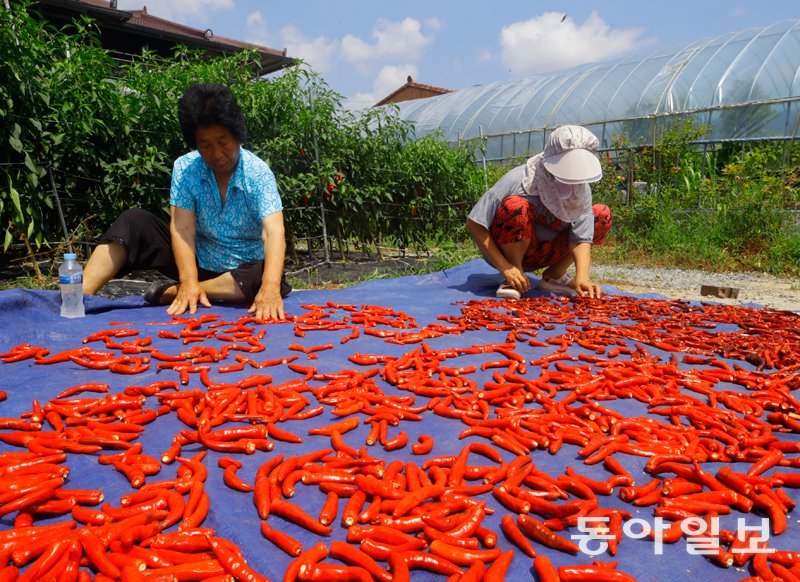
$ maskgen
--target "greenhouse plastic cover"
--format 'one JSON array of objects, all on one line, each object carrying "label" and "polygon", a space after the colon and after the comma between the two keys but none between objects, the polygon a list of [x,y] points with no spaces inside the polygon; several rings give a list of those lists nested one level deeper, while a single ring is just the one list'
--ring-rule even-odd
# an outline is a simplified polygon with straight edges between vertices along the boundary
[{"label": "greenhouse plastic cover", "polygon": [[597,134],[603,147],[609,147],[615,134],[623,132],[642,143],[652,139],[652,118],[691,113],[699,123],[711,125],[709,140],[793,137],[796,133],[800,91],[800,20],[785,20],[770,26],[729,33],[695,42],[680,49],[662,49],[647,55],[584,65],[565,70],[470,87],[440,96],[398,103],[400,117],[415,123],[417,137],[440,131],[444,139],[451,142],[487,137],[487,159],[503,159],[541,150],[548,130],[563,124],[578,124],[586,126]]},{"label": "greenhouse plastic cover", "polygon": [[[141,296],[113,300],[86,297],[87,317],[71,320],[60,318],[58,292],[19,289],[0,291],[0,352],[24,342],[47,347],[52,353],[82,345],[82,337],[113,326],[136,328],[142,336],[153,336],[153,346],[168,352],[180,351],[177,340],[162,339],[158,333],[170,319],[164,307],[145,306]],[[324,305],[328,302],[386,306],[413,316],[420,327],[437,321],[439,314],[458,314],[459,302],[492,298],[500,275],[480,259],[429,275],[369,281],[347,289],[291,292],[285,303],[288,314],[300,315],[308,304]],[[2,417],[18,417],[31,409],[33,398],[44,404],[68,386],[86,382],[108,382],[112,395],[132,384],[142,385],[176,376],[154,366],[134,377],[87,369],[71,364],[37,365],[27,360],[0,364],[1,387],[9,396],[0,406]],[[238,544],[252,567],[273,579],[279,579],[292,558],[272,547],[259,533],[259,520],[250,495],[225,487],[218,461],[222,454],[210,451],[204,462],[209,474],[205,486],[213,503],[203,526],[213,528],[217,534]],[[746,576],[744,572],[716,567],[701,556],[687,554],[686,542],[663,546],[663,554],[655,554],[655,546],[647,540],[626,539],[617,556],[572,556],[535,544],[539,553],[549,556],[555,565],[620,560],[620,569],[642,580],[734,580]],[[366,334],[345,344],[339,344],[340,332],[316,332],[305,338],[296,338],[290,325],[270,325],[264,340],[267,350],[261,356],[267,359],[289,356],[291,343],[333,342],[336,348],[319,352],[319,360],[297,360],[326,372],[356,367],[347,358],[354,353],[397,355],[418,347],[393,345]],[[109,466],[99,464],[95,455],[70,454],[69,488],[102,488],[107,502],[116,506],[120,496],[133,491],[125,479]],[[409,444],[424,432],[433,436],[437,443],[430,456],[456,455],[467,441],[456,438],[465,425],[427,413],[420,422],[403,422],[401,427],[409,432]],[[569,463],[591,478],[604,479],[609,476],[600,465],[584,465],[573,446],[564,446],[557,456],[536,450],[533,455],[537,467],[553,475],[562,474]],[[306,429],[340,420],[326,411],[323,415],[291,423],[285,428],[306,438],[299,444],[279,443],[271,454],[302,454],[330,445],[327,437],[307,435]],[[157,456],[164,451],[175,434],[186,428],[172,413],[151,422],[140,438],[145,453]],[[507,332],[482,330],[430,339],[433,349],[503,341]],[[298,538],[308,547],[320,540],[344,539],[345,530],[337,522],[331,537],[322,538],[271,515],[268,522]],[[313,515],[318,514],[325,496],[314,488],[299,484],[293,500]],[[531,579],[531,560],[518,551],[507,580]],[[235,455],[245,464],[238,473],[249,483],[266,455],[260,453],[251,456]],[[800,533],[797,522],[791,518],[788,530],[775,544],[782,549],[797,549]],[[246,314],[242,307],[217,305],[199,312],[216,314],[230,322]],[[376,446],[370,454],[384,458],[423,462],[406,447],[388,454]],[[500,532],[500,519],[506,512],[487,494],[481,497],[497,510],[483,522],[490,530]],[[643,413],[635,400],[606,401],[628,416]],[[299,376],[284,366],[265,368],[277,384]],[[347,443],[362,444],[369,427],[363,425],[346,435]],[[644,458],[626,456],[623,460],[630,471],[640,474]],[[563,323],[540,331],[539,340],[564,332]],[[176,474],[174,463],[147,481],[169,479]],[[615,496],[602,497],[603,505],[633,509]],[[438,576],[415,571],[413,580],[444,580]],[[0,530],[11,528],[14,515],[0,517]],[[215,381],[235,381],[239,374],[214,374]],[[488,355],[466,356],[463,364],[478,363]],[[514,547],[501,533],[497,545],[505,550]],[[649,521],[651,508],[640,508],[637,517]],[[187,445],[184,456],[190,456],[200,449]],[[0,442],[0,452],[19,449]],[[667,359],[669,354],[653,348],[653,353]],[[797,489],[787,492],[799,502]],[[529,296],[541,296],[542,292],[533,290]],[[743,472],[748,465],[733,466]],[[488,377],[493,371],[478,372]],[[607,293],[619,293],[605,286]],[[195,380],[186,388],[196,388]],[[399,428],[391,427],[392,437]]]}]

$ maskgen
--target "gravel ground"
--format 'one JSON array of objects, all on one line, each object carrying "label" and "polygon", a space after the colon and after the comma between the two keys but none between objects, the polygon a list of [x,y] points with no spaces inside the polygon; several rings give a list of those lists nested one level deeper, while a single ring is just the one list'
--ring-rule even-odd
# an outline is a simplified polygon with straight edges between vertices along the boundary
[{"label": "gravel ground", "polygon": [[[680,299],[711,302],[733,305],[758,305],[774,309],[800,312],[800,279],[781,278],[766,274],[742,272],[711,272],[670,268],[649,268],[631,265],[603,265],[595,264],[592,268],[592,276],[602,284],[612,285],[623,291],[635,293],[658,293],[672,299]],[[700,295],[702,285],[740,289],[736,299]]]},{"label": "gravel ground", "polygon": [[[611,285],[623,291],[639,294],[648,293],[657,293],[671,299],[679,299],[737,305],[757,305],[779,310],[800,312],[800,279],[780,278],[765,274],[741,272],[713,272],[668,268],[653,268],[631,265],[613,265],[595,264],[592,268],[592,276],[603,285]],[[396,276],[418,272],[424,265],[424,261],[407,259],[391,261],[351,261],[322,266],[312,272],[295,276],[295,285],[304,288],[330,288],[346,286],[367,277]],[[143,293],[150,282],[161,277],[157,273],[139,272],[126,279],[110,281],[101,291],[100,295],[113,298]],[[740,289],[736,299],[700,295],[702,284]],[[298,277],[302,284],[297,284]]]}]

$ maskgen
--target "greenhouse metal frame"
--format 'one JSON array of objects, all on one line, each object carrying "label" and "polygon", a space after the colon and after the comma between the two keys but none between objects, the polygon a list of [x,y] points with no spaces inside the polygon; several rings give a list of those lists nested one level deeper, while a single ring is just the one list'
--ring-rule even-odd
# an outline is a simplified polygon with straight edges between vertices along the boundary
[{"label": "greenhouse metal frame", "polygon": [[631,145],[655,145],[664,127],[676,120],[690,118],[710,129],[699,145],[729,142],[782,141],[786,144],[795,141],[800,123],[800,20],[785,20],[769,26],[725,34],[692,43],[681,49],[662,49],[647,55],[584,65],[561,71],[470,87],[445,95],[405,102],[398,104],[400,117],[414,122],[417,136],[436,133],[451,143],[477,142],[484,161],[501,162],[522,157],[541,150],[551,130],[566,123],[584,125],[600,137],[601,149],[613,149],[615,139],[623,135]]}]

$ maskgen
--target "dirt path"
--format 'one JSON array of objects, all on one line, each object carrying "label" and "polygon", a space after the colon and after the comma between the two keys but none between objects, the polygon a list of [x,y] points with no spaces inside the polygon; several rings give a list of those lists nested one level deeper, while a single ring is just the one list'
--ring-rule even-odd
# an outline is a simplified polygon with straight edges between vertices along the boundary
[{"label": "dirt path", "polygon": [[[613,266],[595,265],[593,269],[593,276],[602,283],[612,285],[624,291],[638,294],[643,293],[658,293],[672,299],[681,299],[697,301],[708,301],[733,305],[741,305],[754,304],[774,309],[800,312],[800,279],[781,278],[766,274],[738,272],[722,273],[712,273],[704,271],[676,269],[657,269],[626,265]],[[700,290],[703,285],[722,287],[730,287],[739,289],[738,297],[734,299],[700,295]]]}]

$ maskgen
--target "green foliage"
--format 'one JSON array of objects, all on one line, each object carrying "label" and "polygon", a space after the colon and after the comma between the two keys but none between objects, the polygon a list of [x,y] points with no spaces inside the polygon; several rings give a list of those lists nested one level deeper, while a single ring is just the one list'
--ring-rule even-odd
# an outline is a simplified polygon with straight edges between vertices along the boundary
[{"label": "green foliage", "polygon": [[371,243],[391,235],[403,245],[422,242],[434,234],[453,234],[462,227],[468,205],[483,191],[482,173],[471,164],[471,151],[450,148],[433,137],[415,141],[411,126],[388,108],[356,113],[344,109],[342,96],[332,91],[318,75],[301,64],[265,80],[254,80],[255,54],[245,52],[229,57],[212,57],[183,48],[166,60],[149,53],[121,66],[99,44],[97,33],[89,20],[77,22],[71,30],[59,31],[39,21],[27,0],[17,3],[14,11],[0,11],[0,77],[9,81],[0,86],[0,125],[8,130],[0,133],[0,220],[5,230],[6,247],[23,232],[37,245],[64,238],[47,174],[51,167],[72,237],[79,233],[90,239],[100,233],[124,208],[136,205],[158,213],[167,209],[172,161],[187,150],[177,122],[177,100],[188,84],[199,80],[230,85],[244,112],[249,132],[244,145],[268,161],[275,173],[285,208],[290,240],[322,231],[320,206],[324,206],[328,231],[336,236]]},{"label": "green foliage", "polygon": [[[792,144],[758,143],[733,151],[727,144],[709,153],[704,165],[701,153],[691,144],[706,132],[689,121],[684,121],[673,125],[663,133],[663,141],[654,146],[630,146],[623,135],[614,145],[621,149],[614,164],[611,155],[603,157],[605,179],[594,188],[595,200],[610,205],[614,217],[613,240],[628,253],[655,258],[656,262],[711,269],[752,269],[779,273],[800,274],[800,229],[797,224],[797,213],[800,209],[797,174],[800,148]],[[624,204],[629,183],[638,183],[638,187],[631,190],[629,203]]]}]

